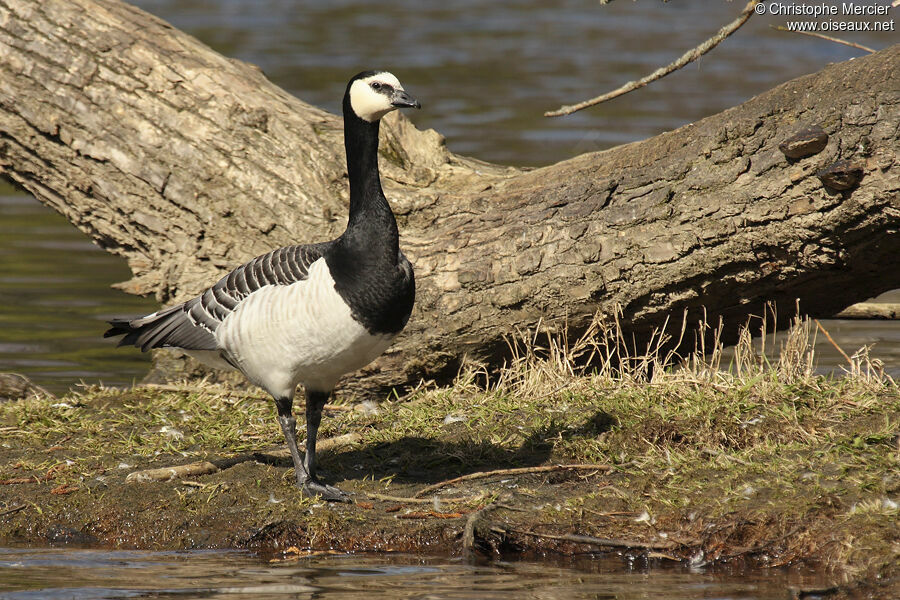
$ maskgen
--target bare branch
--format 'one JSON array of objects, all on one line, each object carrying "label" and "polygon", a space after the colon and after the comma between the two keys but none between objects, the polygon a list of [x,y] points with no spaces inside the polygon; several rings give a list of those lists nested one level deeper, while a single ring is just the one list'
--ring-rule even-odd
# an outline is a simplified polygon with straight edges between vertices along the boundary
[{"label": "bare branch", "polygon": [[671,73],[694,61],[715,47],[742,26],[754,13],[755,7],[759,4],[759,0],[751,0],[745,7],[739,17],[719,30],[715,35],[696,47],[688,51],[672,63],[655,71],[642,79],[630,82],[615,90],[588,100],[572,105],[563,106],[554,111],[544,112],[545,117],[563,116],[612,99],[642,87]]},{"label": "bare branch", "polygon": [[821,324],[817,319],[813,319],[818,329],[825,335],[828,340],[834,347],[847,361],[852,367],[853,361],[835,341],[829,333]]},{"label": "bare branch", "polygon": [[472,473],[448,480],[442,481],[424,488],[415,494],[413,498],[420,498],[443,487],[464,481],[496,476],[509,475],[529,474],[563,470],[590,470],[607,472],[613,470],[614,467],[604,464],[561,464],[557,465],[548,465],[529,467],[496,470]]},{"label": "bare branch", "polygon": [[829,41],[841,44],[869,52],[874,54],[877,50],[871,48],[857,43],[825,35],[820,33],[807,31],[791,30],[783,26],[773,26],[769,26],[775,30],[806,35],[823,39]]}]

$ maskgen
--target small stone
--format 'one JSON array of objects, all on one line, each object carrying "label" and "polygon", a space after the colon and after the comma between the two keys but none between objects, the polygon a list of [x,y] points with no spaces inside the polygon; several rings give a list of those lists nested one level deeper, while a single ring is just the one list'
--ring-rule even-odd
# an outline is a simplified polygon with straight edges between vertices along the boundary
[{"label": "small stone", "polygon": [[815,173],[826,186],[833,189],[842,191],[849,190],[857,186],[863,175],[864,170],[862,165],[847,159],[843,159],[836,162],[830,166]]},{"label": "small stone", "polygon": [[785,156],[791,159],[798,159],[810,156],[819,153],[826,147],[828,139],[828,135],[821,127],[815,126],[810,128],[804,128],[780,144],[779,149]]}]

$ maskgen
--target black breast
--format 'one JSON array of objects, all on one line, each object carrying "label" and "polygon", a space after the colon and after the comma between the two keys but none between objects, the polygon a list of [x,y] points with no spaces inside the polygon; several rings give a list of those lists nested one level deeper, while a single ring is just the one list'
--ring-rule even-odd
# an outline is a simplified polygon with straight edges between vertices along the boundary
[{"label": "black breast", "polygon": [[412,266],[400,251],[397,262],[373,260],[372,256],[361,256],[357,253],[347,253],[338,251],[326,255],[326,261],[337,291],[348,305],[354,318],[366,327],[371,334],[397,334],[404,328],[412,311],[415,295],[415,284]]}]

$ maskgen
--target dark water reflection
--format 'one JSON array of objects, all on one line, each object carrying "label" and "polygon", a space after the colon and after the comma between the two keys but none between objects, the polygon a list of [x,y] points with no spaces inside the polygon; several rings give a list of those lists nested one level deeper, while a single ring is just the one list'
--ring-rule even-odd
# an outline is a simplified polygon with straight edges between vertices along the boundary
[{"label": "dark water reflection", "polygon": [[123,261],[99,249],[62,217],[43,207],[31,198],[20,196],[0,196],[0,370],[24,373],[53,392],[61,392],[82,380],[92,383],[102,380],[111,383],[128,383],[145,375],[149,365],[147,357],[131,352],[117,352],[113,346],[101,340],[105,319],[122,314],[135,314],[156,309],[156,302],[122,293],[109,287],[112,282],[127,280],[131,274]]},{"label": "dark water reflection", "polygon": [[[364,67],[381,66],[392,69],[424,103],[426,109],[411,115],[419,127],[433,127],[446,136],[451,151],[518,166],[546,164],[582,153],[652,136],[733,106],[784,81],[861,54],[857,49],[772,30],[769,25],[785,25],[788,16],[755,16],[738,33],[700,61],[651,86],[604,105],[565,118],[545,119],[542,112],[607,91],[668,63],[737,15],[744,2],[696,0],[666,3],[617,1],[602,7],[596,0],[418,2],[414,0],[343,0],[302,2],[285,0],[139,0],[134,3],[185,30],[224,53],[259,65],[276,84],[335,113],[348,76]],[[93,249],[65,223],[18,200],[0,200],[0,370],[25,371],[58,392],[80,379],[119,384],[140,376],[148,362],[136,351],[117,351],[99,339],[103,317],[113,314],[135,314],[155,309],[155,304],[108,290],[107,285],[129,276],[120,261]],[[825,325],[849,354],[864,344],[877,343],[873,354],[885,361],[893,374],[900,375],[900,324],[835,322]],[[897,31],[843,36],[879,49],[897,41]],[[843,358],[820,337],[821,366],[837,366]],[[868,17],[868,21],[886,21],[885,17]]]},{"label": "dark water reflection", "polygon": [[0,550],[0,597],[9,600],[42,599],[147,598],[330,599],[359,598],[363,593],[369,600],[422,599],[504,599],[508,598],[552,600],[665,598],[671,600],[715,599],[780,600],[789,596],[787,587],[821,587],[826,583],[814,575],[776,569],[738,576],[725,571],[709,572],[701,569],[630,566],[617,557],[567,561],[566,566],[525,562],[497,562],[487,566],[472,566],[448,559],[393,555],[346,555],[306,558],[294,562],[270,563],[245,554],[230,552],[155,552],[72,550],[6,550]]}]

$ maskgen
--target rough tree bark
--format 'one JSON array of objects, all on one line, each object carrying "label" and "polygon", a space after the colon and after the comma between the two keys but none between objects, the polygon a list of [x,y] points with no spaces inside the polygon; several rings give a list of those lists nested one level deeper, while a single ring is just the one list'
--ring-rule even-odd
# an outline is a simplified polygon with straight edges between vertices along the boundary
[{"label": "rough tree bark", "polygon": [[[389,117],[383,130],[381,161],[385,190],[398,217],[404,249],[417,268],[417,305],[406,332],[386,355],[363,373],[376,384],[399,384],[453,373],[465,354],[495,361],[504,354],[503,336],[520,327],[566,318],[571,330],[584,329],[596,311],[622,306],[624,324],[639,337],[671,315],[706,313],[736,327],[768,301],[788,303],[781,315],[790,315],[796,298],[808,314],[827,316],[848,305],[900,285],[900,175],[897,152],[900,129],[900,45],[789,82],[722,113],[653,138],[529,171],[492,165],[449,153],[436,131],[418,131],[402,117]],[[239,262],[280,245],[326,239],[341,232],[348,203],[340,118],[301,102],[273,85],[253,66],[225,58],[155,17],[115,0],[0,0],[0,169],[44,203],[55,208],[105,249],[125,257],[135,276],[121,288],[167,302],[193,295]],[[811,156],[789,161],[777,146],[806,126],[820,126],[829,136],[826,148]],[[847,159],[863,178],[844,192],[824,185],[817,172]]]}]

